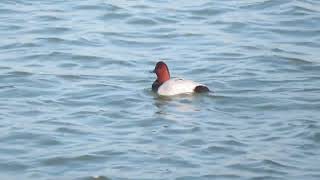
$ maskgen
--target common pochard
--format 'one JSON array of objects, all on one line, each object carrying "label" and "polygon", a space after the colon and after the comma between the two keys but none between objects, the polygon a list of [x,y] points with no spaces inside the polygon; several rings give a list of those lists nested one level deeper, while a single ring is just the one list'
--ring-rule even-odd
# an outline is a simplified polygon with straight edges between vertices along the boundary
[{"label": "common pochard", "polygon": [[204,85],[190,80],[186,80],[181,78],[170,78],[170,75],[168,67],[163,61],[159,61],[156,65],[154,70],[151,72],[156,73],[157,77],[157,78],[152,85],[152,90],[158,94],[162,96],[171,96],[181,94],[199,93],[210,92],[209,88]]}]

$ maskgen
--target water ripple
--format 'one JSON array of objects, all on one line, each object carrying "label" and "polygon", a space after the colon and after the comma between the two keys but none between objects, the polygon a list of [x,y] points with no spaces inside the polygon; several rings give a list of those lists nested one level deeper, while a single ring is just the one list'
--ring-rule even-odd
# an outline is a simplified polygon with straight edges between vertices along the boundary
[{"label": "water ripple", "polygon": [[[196,1],[99,1],[70,1],[54,0],[46,2],[36,1],[0,1],[1,38],[0,47],[2,58],[0,62],[0,160],[0,176],[4,179],[200,179],[320,179],[319,153],[320,143],[319,121],[320,65],[319,55],[320,25],[319,10],[320,4],[318,0],[282,1],[263,0],[245,1],[228,1],[214,2],[206,0]],[[208,85],[213,92],[205,95],[185,96],[166,98],[159,97],[151,91],[151,85],[156,76],[148,73],[159,59],[167,61],[172,77],[185,77]]]}]

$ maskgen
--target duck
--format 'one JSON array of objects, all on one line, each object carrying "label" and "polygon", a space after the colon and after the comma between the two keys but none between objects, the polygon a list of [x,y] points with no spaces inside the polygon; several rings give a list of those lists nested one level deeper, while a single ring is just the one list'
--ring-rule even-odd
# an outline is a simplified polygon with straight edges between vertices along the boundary
[{"label": "duck", "polygon": [[191,80],[187,80],[182,78],[170,78],[170,74],[169,69],[165,62],[161,61],[157,62],[155,67],[153,71],[150,72],[157,74],[157,79],[153,82],[152,86],[152,90],[156,93],[161,96],[172,96],[182,94],[203,93],[210,92],[209,88],[206,86],[202,84],[195,82]]}]

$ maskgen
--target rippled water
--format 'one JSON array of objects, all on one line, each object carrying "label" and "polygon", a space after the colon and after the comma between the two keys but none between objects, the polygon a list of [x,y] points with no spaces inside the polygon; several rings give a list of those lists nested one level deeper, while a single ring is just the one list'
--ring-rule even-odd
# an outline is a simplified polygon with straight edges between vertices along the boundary
[{"label": "rippled water", "polygon": [[[173,1],[157,0],[147,1],[103,0],[83,1],[65,1],[61,0],[43,1],[4,0],[0,2],[0,53],[0,179],[172,179],[183,180],[206,179],[320,179],[320,2],[316,0],[291,0],[211,1],[207,0],[193,1]],[[202,95],[161,98],[150,91],[155,75],[148,73],[160,58],[167,62],[173,76],[180,76],[207,84],[215,93]]]}]

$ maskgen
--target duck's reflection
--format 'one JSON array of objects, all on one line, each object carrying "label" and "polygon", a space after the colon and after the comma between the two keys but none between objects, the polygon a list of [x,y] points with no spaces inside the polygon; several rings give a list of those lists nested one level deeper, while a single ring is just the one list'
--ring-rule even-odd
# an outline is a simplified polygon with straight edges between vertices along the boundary
[{"label": "duck's reflection", "polygon": [[183,94],[185,95],[181,95],[169,97],[158,96],[154,96],[154,104],[157,108],[157,111],[155,111],[155,115],[166,116],[171,116],[175,114],[177,114],[181,112],[186,113],[196,112],[201,110],[196,106],[198,97],[194,96],[190,94]]}]

